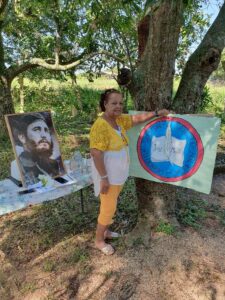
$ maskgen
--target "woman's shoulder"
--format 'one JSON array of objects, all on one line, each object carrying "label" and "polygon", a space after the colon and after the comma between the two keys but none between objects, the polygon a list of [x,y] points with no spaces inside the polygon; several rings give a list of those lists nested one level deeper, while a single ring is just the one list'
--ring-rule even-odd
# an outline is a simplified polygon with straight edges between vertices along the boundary
[{"label": "woman's shoulder", "polygon": [[92,126],[91,129],[93,129],[98,128],[98,129],[100,128],[105,129],[107,127],[105,123],[106,123],[104,119],[100,116],[95,120],[95,121]]},{"label": "woman's shoulder", "polygon": [[94,122],[92,126],[96,125],[97,124],[104,124],[104,119],[100,116],[98,116],[96,120]]}]

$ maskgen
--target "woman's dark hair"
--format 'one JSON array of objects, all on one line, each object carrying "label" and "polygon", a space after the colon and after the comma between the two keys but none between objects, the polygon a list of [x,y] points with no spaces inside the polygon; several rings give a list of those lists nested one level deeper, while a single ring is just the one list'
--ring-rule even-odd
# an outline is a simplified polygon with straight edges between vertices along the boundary
[{"label": "woman's dark hair", "polygon": [[108,98],[109,95],[113,93],[120,94],[122,93],[115,89],[106,89],[100,96],[100,100],[99,104],[102,112],[106,111],[105,110],[105,103],[107,102]]}]

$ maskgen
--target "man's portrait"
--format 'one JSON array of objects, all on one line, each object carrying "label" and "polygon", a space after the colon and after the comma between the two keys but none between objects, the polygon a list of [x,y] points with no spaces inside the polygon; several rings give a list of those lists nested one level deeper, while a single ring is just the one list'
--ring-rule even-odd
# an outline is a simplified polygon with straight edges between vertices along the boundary
[{"label": "man's portrait", "polygon": [[7,115],[5,117],[11,140],[20,172],[23,185],[28,186],[39,181],[38,175],[48,175],[52,177],[56,177],[65,174],[65,172],[55,131],[53,125],[50,111],[46,111],[44,112],[36,112],[19,114]]}]

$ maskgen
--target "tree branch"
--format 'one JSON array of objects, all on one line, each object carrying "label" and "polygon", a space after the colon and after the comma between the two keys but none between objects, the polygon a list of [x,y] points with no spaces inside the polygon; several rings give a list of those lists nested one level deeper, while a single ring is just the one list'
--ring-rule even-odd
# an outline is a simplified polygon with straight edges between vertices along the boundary
[{"label": "tree branch", "polygon": [[37,67],[39,66],[37,64],[25,63],[24,64],[14,67],[12,67],[8,68],[7,73],[8,80],[11,81],[20,74],[26,71],[28,71]]},{"label": "tree branch", "polygon": [[117,32],[118,36],[119,35],[123,42],[127,56],[128,57],[129,65],[132,75],[133,77],[134,69],[134,68],[132,64],[131,53],[129,46],[129,44],[124,35],[118,31]]},{"label": "tree branch", "polygon": [[12,67],[8,69],[9,78],[12,80],[21,73],[36,67],[42,67],[49,70],[61,71],[65,71],[70,69],[72,68],[76,68],[81,65],[95,56],[100,55],[104,55],[112,58],[122,63],[124,63],[125,60],[122,59],[107,51],[103,50],[100,51],[91,53],[85,56],[84,56],[80,59],[74,59],[76,60],[69,62],[71,63],[64,64],[50,63],[50,59],[46,60],[39,58],[34,58],[30,60],[30,62],[24,64],[16,67]]},{"label": "tree branch", "polygon": [[225,1],[217,17],[209,29],[204,38],[198,47],[195,51],[190,57],[185,67],[179,87],[173,103],[172,107],[176,112],[181,113],[192,113],[197,111],[201,103],[201,96],[203,92],[203,89],[209,77],[213,71],[217,69],[221,58],[221,54],[225,46]]},{"label": "tree branch", "polygon": [[[60,19],[56,13],[53,18],[54,18],[55,23],[56,27],[55,38],[55,65],[59,65],[60,61],[59,59],[61,48],[61,39],[62,29],[60,23]],[[54,1],[53,5],[57,13],[59,10],[59,3],[58,1]]]}]

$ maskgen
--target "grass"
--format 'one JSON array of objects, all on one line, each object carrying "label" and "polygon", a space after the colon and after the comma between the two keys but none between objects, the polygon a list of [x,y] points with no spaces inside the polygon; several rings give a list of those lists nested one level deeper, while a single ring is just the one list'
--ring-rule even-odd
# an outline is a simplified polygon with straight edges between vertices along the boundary
[{"label": "grass", "polygon": [[[90,231],[90,225],[95,222],[97,215],[97,211],[98,207],[94,201],[92,201],[92,210],[84,214],[80,213],[79,193],[74,193],[67,197],[58,199],[58,200],[47,202],[43,204],[34,206],[31,210],[30,213],[25,216],[18,214],[16,218],[7,220],[4,224],[4,228],[8,228],[10,232],[9,236],[4,241],[1,245],[1,249],[10,256],[15,263],[21,261],[26,262],[49,249],[62,240],[80,232]],[[90,200],[92,193],[90,194],[86,194],[85,203]],[[18,246],[22,250],[18,252]]]},{"label": "grass", "polygon": [[33,282],[27,282],[26,284],[25,282],[21,289],[21,293],[24,294],[29,293],[27,292],[31,292],[31,293],[35,291],[37,288],[36,284]]},{"label": "grass", "polygon": [[169,223],[164,221],[165,220],[160,220],[158,225],[157,226],[155,230],[156,232],[160,232],[164,233],[168,235],[172,235],[175,231],[175,230],[174,226]]},{"label": "grass", "polygon": [[144,243],[144,242],[142,238],[140,237],[136,238],[133,242],[133,247],[137,247],[145,244]]},{"label": "grass", "polygon": [[[97,90],[103,90],[109,88],[118,88],[118,86],[117,82],[113,79],[108,78],[103,76],[94,79],[94,82],[91,82],[84,76],[81,75],[77,77],[77,85],[83,88],[87,88]],[[53,89],[57,89],[59,90],[62,88],[69,87],[67,86],[73,87],[71,79],[68,77],[63,81],[59,81],[55,79],[47,79],[39,80],[38,82],[29,80],[30,79],[25,78],[24,81],[24,86],[32,89],[35,88],[41,89],[44,88],[48,88],[49,90]],[[18,81],[14,79],[12,86],[14,88],[18,88],[19,86]]]},{"label": "grass", "polygon": [[51,272],[55,271],[57,264],[57,262],[53,260],[49,259],[47,259],[43,264],[43,271],[46,272]]},{"label": "grass", "polygon": [[[84,201],[85,213],[81,214],[79,193],[74,193],[69,196],[34,206],[24,215],[20,212],[16,213],[14,218],[7,218],[3,224],[1,230],[7,230],[8,234],[1,243],[0,249],[16,264],[21,263],[26,263],[30,261],[35,257],[54,247],[56,244],[77,234],[85,233],[89,232],[95,228],[98,212],[99,204],[98,200],[94,197],[92,188],[88,188],[84,193]],[[118,231],[125,232],[129,231],[135,224],[137,217],[137,204],[134,192],[134,183],[131,178],[126,184],[124,188],[113,228]],[[71,260],[75,262],[81,253],[73,253]],[[47,261],[45,268],[52,268],[51,263]],[[82,255],[79,259],[83,259]]]},{"label": "grass", "polygon": [[86,262],[89,258],[89,254],[87,250],[85,248],[81,248],[77,247],[72,253],[68,259],[68,263],[73,264],[77,264],[78,262],[82,263]]},{"label": "grass", "polygon": [[188,199],[190,200],[186,201],[180,205],[177,210],[177,215],[178,221],[182,224],[186,226],[190,226],[196,229],[202,228],[201,227],[201,221],[205,219],[207,215],[206,208],[207,204],[205,201],[196,199]]}]

